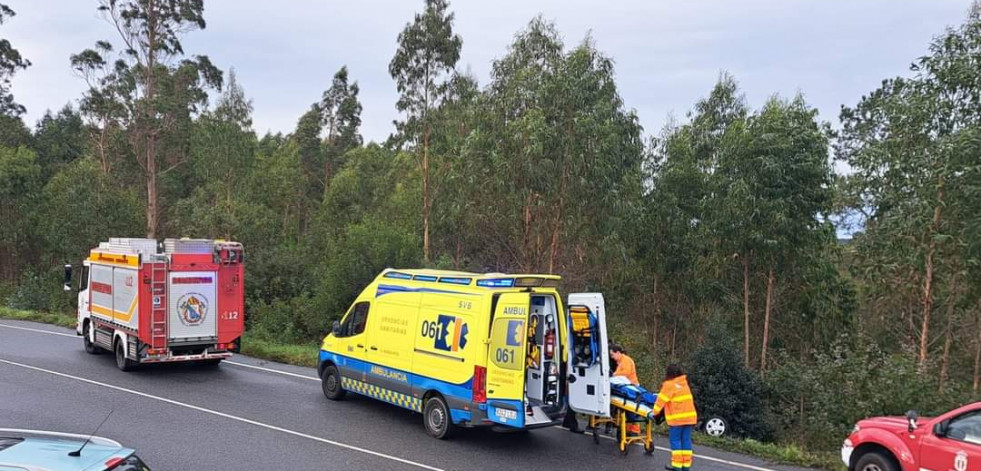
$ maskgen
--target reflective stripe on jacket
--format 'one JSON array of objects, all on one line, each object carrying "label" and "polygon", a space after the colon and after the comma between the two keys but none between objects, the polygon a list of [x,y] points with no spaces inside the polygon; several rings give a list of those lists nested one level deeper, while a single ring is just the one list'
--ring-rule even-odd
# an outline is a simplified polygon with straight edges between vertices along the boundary
[{"label": "reflective stripe on jacket", "polygon": [[664,381],[653,409],[655,416],[663,409],[666,422],[670,426],[693,425],[697,424],[697,415],[692,394],[685,375]]}]

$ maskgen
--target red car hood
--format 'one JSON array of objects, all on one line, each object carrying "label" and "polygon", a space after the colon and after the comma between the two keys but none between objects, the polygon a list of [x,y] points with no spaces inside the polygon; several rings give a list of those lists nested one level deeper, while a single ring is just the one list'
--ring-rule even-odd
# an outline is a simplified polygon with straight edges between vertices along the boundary
[{"label": "red car hood", "polygon": [[[906,417],[898,416],[887,416],[883,417],[874,417],[862,420],[858,422],[858,426],[863,429],[868,428],[876,428],[899,431],[904,431],[908,430],[908,422]],[[924,417],[917,418],[917,422],[920,426],[930,420],[930,418]]]}]

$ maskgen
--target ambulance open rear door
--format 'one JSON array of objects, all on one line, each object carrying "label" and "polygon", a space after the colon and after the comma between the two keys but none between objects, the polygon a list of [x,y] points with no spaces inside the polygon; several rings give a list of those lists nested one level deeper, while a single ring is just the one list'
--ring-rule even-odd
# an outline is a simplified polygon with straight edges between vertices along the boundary
[{"label": "ambulance open rear door", "polygon": [[489,345],[486,377],[487,411],[488,419],[499,424],[515,427],[523,427],[525,423],[525,410],[524,395],[526,354],[525,345],[527,334],[526,326],[530,304],[530,293],[504,293],[499,296],[495,310]]},{"label": "ambulance open rear door", "polygon": [[569,349],[567,375],[569,407],[576,412],[595,416],[610,417],[610,390],[609,351],[605,317],[605,306],[602,293],[575,293],[569,295],[567,306],[568,311]]}]

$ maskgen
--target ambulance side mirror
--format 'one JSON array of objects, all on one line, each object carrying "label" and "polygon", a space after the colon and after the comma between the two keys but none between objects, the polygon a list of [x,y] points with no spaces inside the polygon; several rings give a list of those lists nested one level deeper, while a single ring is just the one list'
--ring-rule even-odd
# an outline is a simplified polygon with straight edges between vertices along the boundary
[{"label": "ambulance side mirror", "polygon": [[67,292],[72,290],[71,286],[72,276],[72,265],[71,264],[64,265],[63,282],[63,290]]},{"label": "ambulance side mirror", "polygon": [[339,321],[335,320],[332,325],[332,334],[336,337],[340,336],[341,330],[341,326]]}]

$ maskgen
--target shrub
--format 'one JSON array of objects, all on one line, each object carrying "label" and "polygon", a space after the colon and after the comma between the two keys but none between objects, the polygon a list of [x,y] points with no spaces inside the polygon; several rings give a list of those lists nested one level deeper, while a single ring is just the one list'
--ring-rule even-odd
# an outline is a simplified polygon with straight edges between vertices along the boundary
[{"label": "shrub", "polygon": [[720,416],[728,422],[730,433],[759,440],[767,440],[771,438],[772,433],[763,416],[763,386],[757,375],[745,368],[741,354],[732,339],[725,334],[722,329],[711,329],[708,334],[708,339],[694,355],[688,377],[694,395],[699,416],[703,420],[713,416]]},{"label": "shrub", "polygon": [[[770,405],[786,438],[819,449],[835,449],[858,420],[871,416],[890,415],[903,415],[908,409],[917,409],[923,416],[934,415],[956,406],[965,398],[956,392],[941,395],[937,393],[937,380],[933,375],[921,373],[917,367],[914,352],[908,350],[892,353],[883,351],[871,336],[850,337],[845,334],[826,352],[816,352],[807,361],[780,359],[781,366],[771,373],[768,379]],[[931,364],[925,371],[937,371]]]}]

